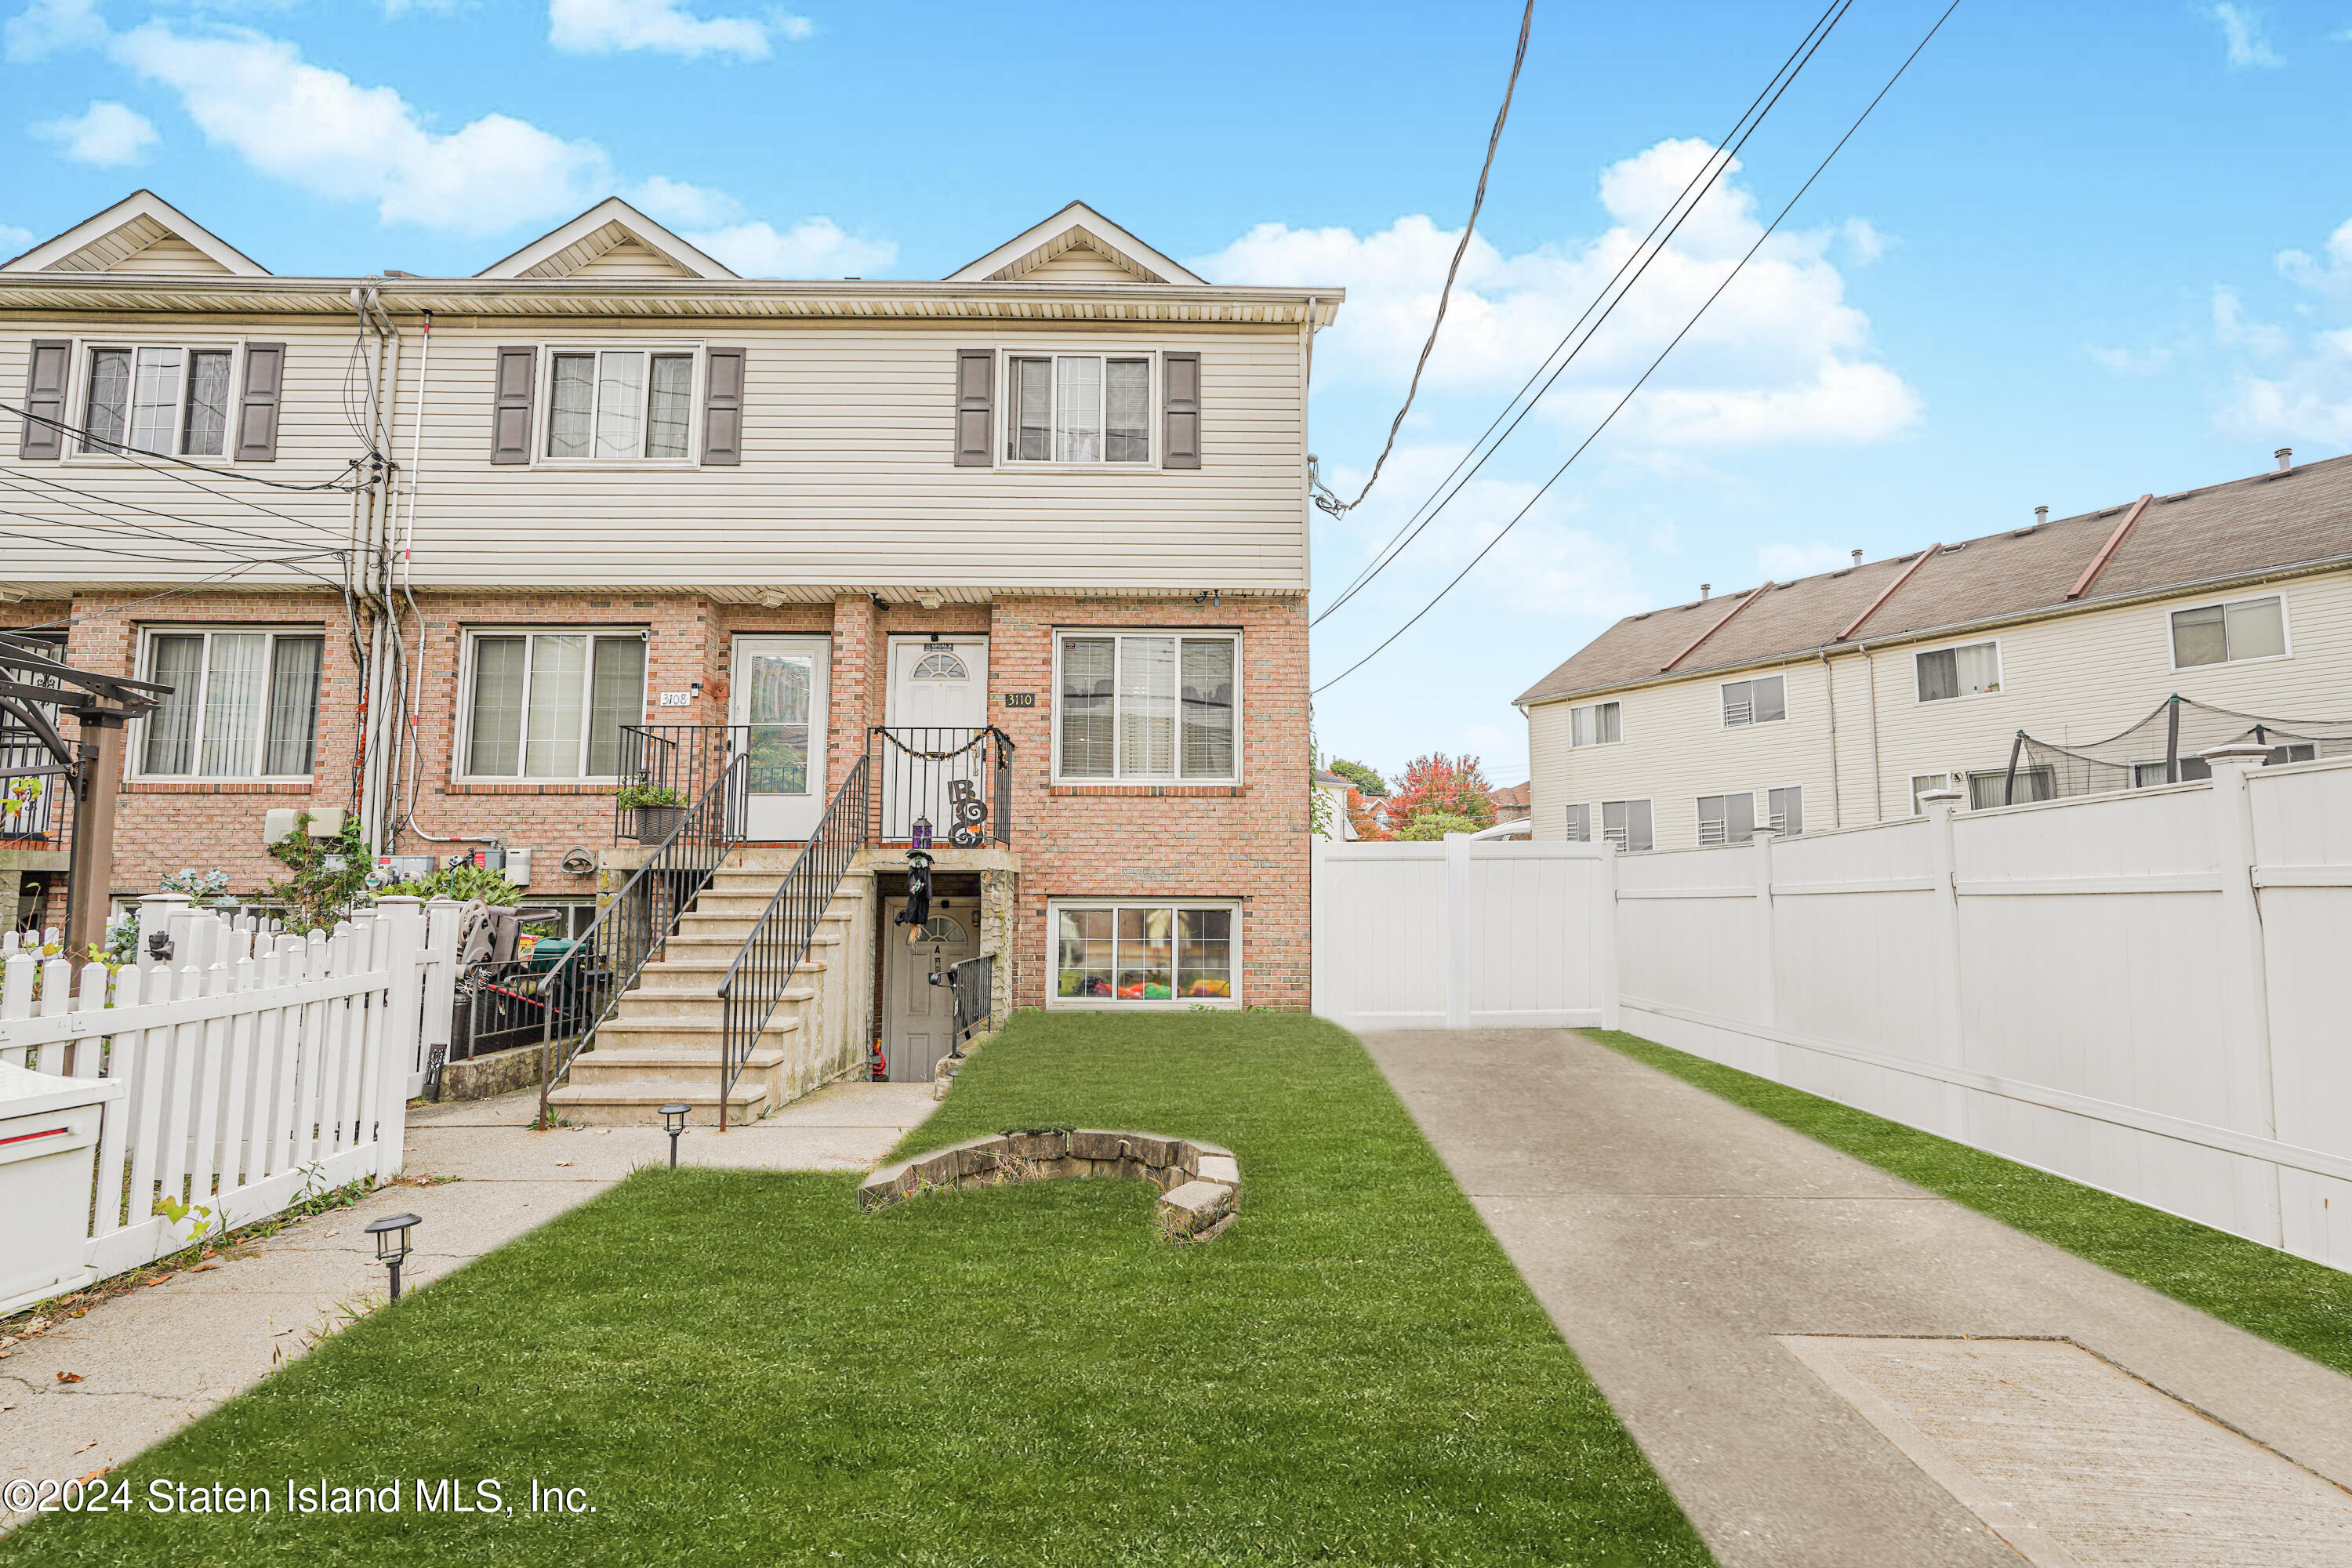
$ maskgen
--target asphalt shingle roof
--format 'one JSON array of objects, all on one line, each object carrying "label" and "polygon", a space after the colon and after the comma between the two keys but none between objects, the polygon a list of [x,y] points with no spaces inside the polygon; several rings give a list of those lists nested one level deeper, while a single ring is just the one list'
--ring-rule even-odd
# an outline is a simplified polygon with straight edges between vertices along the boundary
[{"label": "asphalt shingle roof", "polygon": [[[2352,553],[2352,457],[2342,457],[2154,499],[2079,603],[2087,604]],[[1872,616],[1853,640],[1873,642],[1911,632],[2069,606],[2066,595],[2130,510],[2127,501],[2093,512],[1946,544]],[[1919,560],[1917,550],[1909,554],[1774,585],[1675,667],[1677,674],[1735,667],[1836,646],[1840,633]],[[1516,700],[1525,703],[1652,680],[1749,591],[1627,616],[1548,674]]]}]

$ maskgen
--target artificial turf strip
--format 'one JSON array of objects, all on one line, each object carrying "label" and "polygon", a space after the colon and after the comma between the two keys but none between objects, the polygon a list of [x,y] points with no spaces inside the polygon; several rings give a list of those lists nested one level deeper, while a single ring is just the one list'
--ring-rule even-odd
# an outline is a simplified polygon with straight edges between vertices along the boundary
[{"label": "artificial turf strip", "polygon": [[1593,1040],[1925,1188],[2346,1374],[2352,1374],[2352,1275],[1895,1121],[1621,1031],[1581,1030]]},{"label": "artificial turf strip", "polygon": [[[607,1194],[358,1324],[121,1471],[140,1498],[153,1479],[271,1486],[282,1507],[271,1515],[50,1517],[0,1542],[0,1561],[49,1563],[725,1563],[1100,1564],[1359,1563],[1707,1563],[1706,1549],[1353,1037],[1297,1016],[1201,1012],[1154,1016],[1023,1015],[971,1064],[915,1149],[1016,1125],[1082,1124],[1197,1136],[1234,1148],[1245,1175],[1244,1213],[1214,1243],[1181,1247],[1158,1239],[1148,1184],[1108,1180],[932,1194],[868,1216],[855,1212],[854,1178],[688,1170],[642,1172]],[[282,1510],[286,1479],[326,1477],[331,1484],[402,1483],[399,1516],[292,1520]],[[501,1479],[514,1518],[413,1512],[415,1478]],[[581,1489],[595,1514],[527,1516],[530,1480]]]}]

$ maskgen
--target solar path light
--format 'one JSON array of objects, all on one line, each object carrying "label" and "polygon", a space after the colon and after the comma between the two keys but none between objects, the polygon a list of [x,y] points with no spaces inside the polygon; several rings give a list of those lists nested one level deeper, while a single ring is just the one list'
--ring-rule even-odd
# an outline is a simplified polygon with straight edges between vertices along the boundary
[{"label": "solar path light", "polygon": [[410,1213],[402,1213],[381,1217],[369,1223],[363,1229],[375,1239],[378,1258],[388,1266],[390,1279],[390,1300],[396,1302],[400,1299],[402,1264],[412,1249],[409,1232],[414,1226],[422,1223],[420,1216]]},{"label": "solar path light", "polygon": [[685,1128],[689,1108],[686,1103],[674,1101],[661,1107],[658,1111],[663,1120],[663,1126],[670,1140],[669,1166],[674,1169],[677,1163],[677,1140]]}]

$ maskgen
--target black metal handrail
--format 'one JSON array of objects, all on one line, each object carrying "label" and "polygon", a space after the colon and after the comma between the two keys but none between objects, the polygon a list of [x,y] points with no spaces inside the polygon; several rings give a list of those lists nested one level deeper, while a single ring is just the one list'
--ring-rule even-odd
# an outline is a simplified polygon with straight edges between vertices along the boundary
[{"label": "black metal handrail", "polygon": [[[1010,844],[1011,764],[1015,744],[999,728],[874,726],[869,729],[868,752],[879,773],[870,832],[878,842],[910,842],[918,821],[929,822],[934,846]],[[979,822],[969,821],[965,803],[976,801],[985,809]]]},{"label": "black metal handrail", "polygon": [[805,960],[821,921],[852,863],[868,840],[869,757],[858,757],[719,986],[723,1021],[719,1111],[720,1131],[727,1128],[729,1097],[759,1039],[787,990],[793,973]]},{"label": "black metal handrail", "polygon": [[[548,1090],[593,1039],[647,963],[659,953],[682,916],[739,842],[749,759],[738,755],[703,791],[676,826],[612,899],[602,907],[586,932],[547,973],[541,992],[561,1002],[542,1014],[540,1125],[548,1125]],[[577,1025],[577,1033],[559,1049],[555,1031],[559,1019]]]},{"label": "black metal handrail", "polygon": [[[688,724],[625,725],[621,726],[617,773],[624,783],[667,789],[680,804],[698,800],[734,758],[749,750],[750,726]],[[635,837],[632,830],[635,809],[620,806],[615,796],[614,843]]]}]

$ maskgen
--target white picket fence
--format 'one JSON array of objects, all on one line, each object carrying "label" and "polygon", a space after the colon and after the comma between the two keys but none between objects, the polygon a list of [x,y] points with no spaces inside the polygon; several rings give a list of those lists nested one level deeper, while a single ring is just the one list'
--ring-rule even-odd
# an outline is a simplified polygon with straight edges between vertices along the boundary
[{"label": "white picket fence", "polygon": [[[2340,1268],[2352,1269],[2352,759],[2271,767],[2217,761],[2211,781],[1958,815],[1947,802],[1916,819],[1747,844],[1624,855],[1595,846],[1591,950],[1563,973],[1596,1022],[1617,1011],[1624,1029]],[[1352,845],[1317,861],[1316,1011],[1357,1027],[1431,1027],[1431,958],[1516,918],[1490,908],[1434,926],[1428,910],[1440,896],[1425,846]],[[1391,921],[1424,940],[1418,961],[1392,942],[1378,953],[1410,974],[1381,974],[1323,944]],[[1475,976],[1459,1027],[1486,1025]],[[1548,891],[1525,910],[1538,924],[1560,920]],[[1371,858],[1392,887],[1349,865]]]},{"label": "white picket fence", "polygon": [[362,1178],[386,1179],[402,1169],[405,1100],[421,1087],[426,1052],[446,1037],[455,973],[455,904],[387,898],[372,912],[306,938],[273,933],[248,915],[228,920],[168,897],[142,903],[142,929],[169,934],[172,958],[119,971],[16,951],[0,962],[0,1061],[65,1078],[106,1081],[84,1279],[92,1281],[177,1250],[193,1239],[268,1216],[303,1197]]}]

